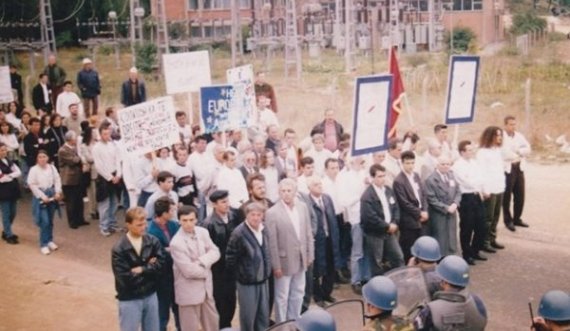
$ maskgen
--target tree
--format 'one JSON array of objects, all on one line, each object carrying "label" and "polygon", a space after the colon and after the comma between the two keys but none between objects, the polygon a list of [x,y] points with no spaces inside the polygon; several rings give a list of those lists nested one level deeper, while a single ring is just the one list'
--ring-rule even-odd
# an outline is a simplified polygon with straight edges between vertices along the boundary
[{"label": "tree", "polygon": [[[453,54],[464,53],[470,51],[473,47],[476,39],[476,35],[470,28],[466,27],[457,27],[453,29]],[[445,42],[449,50],[450,41],[451,35],[449,32],[445,37]]]},{"label": "tree", "polygon": [[513,17],[512,26],[510,32],[516,35],[520,35],[525,34],[529,32],[541,30],[546,28],[547,24],[546,20],[538,16],[532,11],[528,11],[524,13],[518,13]]}]

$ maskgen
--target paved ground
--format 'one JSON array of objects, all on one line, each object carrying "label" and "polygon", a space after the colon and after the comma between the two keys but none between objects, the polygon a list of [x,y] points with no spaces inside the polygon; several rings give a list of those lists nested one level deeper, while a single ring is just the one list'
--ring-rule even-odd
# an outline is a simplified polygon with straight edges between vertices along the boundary
[{"label": "paved ground", "polygon": [[[55,227],[55,239],[61,249],[48,257],[40,255],[37,245],[37,231],[30,218],[30,204],[24,201],[20,207],[14,230],[21,236],[21,244],[16,246],[0,243],[0,330],[117,330],[117,309],[114,297],[114,285],[110,265],[110,248],[117,239],[117,235],[107,238],[100,237],[96,224],[76,230],[69,229],[64,221],[57,221]],[[486,303],[490,318],[488,330],[526,330],[529,323],[527,301],[533,297],[535,308],[542,293],[555,287],[570,291],[570,187],[570,165],[538,165],[532,164],[527,171],[527,202],[524,220],[531,224],[531,228],[511,233],[500,225],[499,240],[507,246],[506,250],[492,256],[491,260],[472,268],[472,290],[480,295]],[[347,285],[334,294],[338,298],[355,298]]]}]

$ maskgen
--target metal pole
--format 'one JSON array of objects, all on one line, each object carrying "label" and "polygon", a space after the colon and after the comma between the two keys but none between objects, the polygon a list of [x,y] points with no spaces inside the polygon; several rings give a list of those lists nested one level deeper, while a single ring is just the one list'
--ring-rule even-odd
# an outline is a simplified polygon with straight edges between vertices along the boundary
[{"label": "metal pole", "polygon": [[237,26],[236,22],[237,16],[237,11],[236,4],[236,0],[232,0],[230,1],[231,9],[231,62],[231,66],[234,67],[236,66],[236,51],[237,53],[236,44]]},{"label": "metal pole", "polygon": [[453,25],[453,14],[452,16],[453,8],[453,3],[451,3],[451,7],[449,12],[450,24],[450,54],[453,54],[454,50],[454,44]]},{"label": "metal pole", "polygon": [[346,73],[350,73],[352,66],[351,56],[352,48],[350,28],[352,24],[352,14],[351,16],[352,8],[352,0],[345,0],[345,69]]}]

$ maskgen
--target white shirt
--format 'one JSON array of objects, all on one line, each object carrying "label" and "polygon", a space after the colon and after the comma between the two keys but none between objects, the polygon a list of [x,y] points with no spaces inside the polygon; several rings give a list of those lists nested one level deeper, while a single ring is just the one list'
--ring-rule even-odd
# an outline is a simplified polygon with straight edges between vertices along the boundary
[{"label": "white shirt", "polygon": [[308,157],[312,157],[314,161],[314,170],[315,174],[319,176],[323,176],[325,168],[325,163],[327,159],[332,158],[333,158],[333,156],[332,152],[327,149],[324,149],[320,151],[317,151],[313,148],[306,152],[304,156]]},{"label": "white shirt", "polygon": [[384,220],[387,224],[392,222],[392,218],[391,214],[388,200],[386,196],[385,190],[384,186],[380,188],[373,184],[372,185],[377,195],[380,200],[382,207],[384,215]]},{"label": "white shirt", "polygon": [[496,147],[492,148],[480,148],[477,153],[476,159],[483,174],[483,193],[488,194],[499,194],[505,192],[505,179],[504,166],[500,148]]},{"label": "white shirt", "polygon": [[459,185],[461,193],[477,193],[482,192],[483,184],[483,173],[482,173],[478,163],[475,159],[468,160],[462,157],[456,161],[452,167],[455,179],[456,179]]},{"label": "white shirt", "polygon": [[339,198],[339,191],[341,191],[341,187],[339,185],[338,174],[334,181],[329,176],[325,175],[322,180],[323,192],[327,194],[331,197],[336,216],[342,213],[342,209],[340,205]]},{"label": "white shirt", "polygon": [[44,84],[40,83],[40,85],[42,89],[44,99],[44,103],[46,104],[50,103],[49,92],[48,87],[47,89],[47,84]]},{"label": "white shirt", "polygon": [[[194,176],[188,162],[188,160],[185,165],[180,165],[179,163],[175,163],[171,169],[171,173],[175,176],[175,183],[181,178],[189,176]],[[177,191],[179,197],[184,197],[193,192],[194,192],[194,185],[184,185],[186,186],[179,187]]]},{"label": "white shirt", "polygon": [[419,203],[419,207],[420,209],[422,208],[420,195],[419,192],[419,187],[418,183],[414,180],[414,173],[410,174],[406,173],[408,172],[403,171],[403,172],[411,186],[414,192],[414,194]]},{"label": "white shirt", "polygon": [[12,132],[11,134],[3,135],[5,134],[0,134],[0,142],[4,143],[9,151],[14,151],[18,150],[19,146],[19,144],[17,138]]},{"label": "white shirt", "polygon": [[158,185],[155,178],[152,175],[152,171],[155,166],[152,160],[145,157],[141,157],[137,162],[137,165],[135,169],[135,179],[136,185],[139,190],[144,191],[149,193],[153,193],[158,190]]},{"label": "white shirt", "polygon": [[300,234],[300,222],[298,210],[296,205],[294,201],[294,203],[292,208],[291,208],[281,200],[281,202],[283,205],[290,219],[295,232],[297,237],[299,240],[301,239]]},{"label": "white shirt", "polygon": [[[3,183],[10,182],[15,179],[21,176],[21,171],[19,167],[18,167],[14,162],[10,168],[12,172],[9,174],[3,174],[0,178],[0,183]],[[7,166],[9,161],[5,159],[1,159],[0,162],[2,162]]]},{"label": "white shirt", "polygon": [[136,192],[141,192],[137,185],[137,178],[136,178],[139,167],[138,168],[140,157],[136,156],[127,155],[123,155],[123,159],[121,163],[122,167],[122,172],[123,180],[127,189],[128,190],[132,190]]},{"label": "white shirt", "polygon": [[32,192],[37,199],[47,198],[47,196],[41,191],[54,187],[56,193],[62,193],[61,178],[56,169],[53,165],[49,164],[44,168],[43,168],[38,165],[33,166],[30,170],[28,174],[27,182]]},{"label": "white shirt", "polygon": [[266,190],[266,197],[274,203],[279,199],[279,190],[278,183],[279,181],[277,168],[273,167],[269,167],[267,168],[261,168],[259,172],[265,176]]},{"label": "white shirt", "polygon": [[355,225],[360,223],[360,198],[367,186],[365,182],[367,177],[367,174],[365,169],[358,171],[348,169],[340,172],[338,176],[339,187],[343,188],[339,192],[339,200],[342,207],[346,212],[347,220],[350,224]]},{"label": "white shirt", "polygon": [[308,194],[309,192],[307,181],[307,177],[303,176],[305,175],[301,175],[297,177],[297,191],[300,193]]},{"label": "white shirt", "polygon": [[[155,215],[155,210],[154,205],[156,201],[160,198],[164,196],[168,196],[172,201],[173,200],[175,205],[179,205],[178,204],[179,199],[177,193],[173,191],[165,192],[159,189],[152,194],[151,194],[146,203],[145,207],[144,207],[147,214],[147,219],[149,218],[153,218],[157,215]],[[173,214],[174,214],[174,218],[178,218],[176,210]]]},{"label": "white shirt", "polygon": [[220,170],[218,174],[217,179],[215,182],[217,189],[222,190],[227,190],[229,193],[229,202],[231,207],[235,209],[239,209],[243,203],[247,201],[249,197],[245,180],[242,174],[239,170],[235,168],[231,169],[224,165]]},{"label": "white shirt", "polygon": [[267,108],[266,109],[260,110],[258,111],[259,117],[258,128],[260,132],[265,133],[267,129],[268,126],[273,125],[279,126],[279,123],[277,118],[274,112]]},{"label": "white shirt", "polygon": [[116,172],[115,175],[121,178],[122,174],[121,159],[121,153],[114,141],[107,142],[99,141],[93,147],[92,154],[97,172],[106,180],[109,181],[113,178],[113,172]]},{"label": "white shirt", "polygon": [[182,135],[182,138],[185,145],[189,146],[192,139],[192,130],[190,126],[190,125],[187,124],[183,126],[178,126],[180,135]]},{"label": "white shirt", "polygon": [[201,153],[194,151],[189,157],[187,161],[192,172],[194,174],[199,191],[204,192],[207,188],[205,186],[211,173],[213,169],[214,160],[212,156],[206,152]]},{"label": "white shirt", "polygon": [[531,153],[531,148],[530,144],[521,133],[515,131],[513,136],[509,136],[506,132],[503,135],[503,144],[501,149],[504,162],[504,168],[506,173],[511,173],[512,163],[520,162],[520,170],[523,172],[526,166],[526,162],[525,158]]},{"label": "white shirt", "polygon": [[138,256],[139,254],[139,257],[141,252],[142,246],[142,236],[137,238],[133,237],[128,231],[126,235],[127,237],[127,238],[135,250]]},{"label": "white shirt", "polygon": [[246,220],[245,222],[247,227],[251,230],[260,246],[264,245],[263,244],[263,236],[262,231],[264,228],[263,224],[260,224],[258,230],[256,230],[252,227],[250,225]]},{"label": "white shirt", "polygon": [[401,167],[400,163],[398,159],[396,159],[389,154],[387,152],[385,159],[382,163],[382,164],[386,169],[385,185],[392,187],[395,178],[401,171]]},{"label": "white shirt", "polygon": [[70,116],[69,107],[72,103],[73,104],[77,103],[79,108],[79,113],[80,115],[84,114],[83,105],[79,97],[76,93],[72,92],[63,92],[57,97],[56,106],[56,112],[62,116],[62,117],[66,117]]}]

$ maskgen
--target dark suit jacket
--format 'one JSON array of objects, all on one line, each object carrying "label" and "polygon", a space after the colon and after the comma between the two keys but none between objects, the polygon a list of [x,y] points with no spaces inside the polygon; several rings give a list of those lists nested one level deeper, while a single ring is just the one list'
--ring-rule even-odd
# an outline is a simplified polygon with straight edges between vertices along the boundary
[{"label": "dark suit jacket", "polygon": [[58,151],[59,173],[60,171],[61,181],[62,185],[67,186],[65,185],[74,186],[79,185],[82,174],[82,161],[78,154],[76,149],[64,144]]},{"label": "dark suit jacket", "polygon": [[[241,166],[239,169],[243,176],[247,183],[247,178],[250,173],[246,170],[245,166]],[[259,172],[259,168],[256,166],[254,166],[254,172],[257,173]]]},{"label": "dark suit jacket", "polygon": [[214,282],[228,278],[231,274],[226,269],[225,258],[227,246],[231,234],[238,225],[242,222],[233,211],[230,210],[228,217],[228,223],[226,224],[216,212],[212,212],[212,214],[206,218],[202,226],[208,230],[212,242],[219,248],[221,256],[219,260],[212,265],[212,270]]},{"label": "dark suit jacket", "polygon": [[129,79],[122,83],[121,92],[121,103],[126,107],[140,103],[145,102],[146,100],[146,90],[145,85],[143,81],[139,79],[137,83],[137,90],[138,98],[137,100],[133,99],[131,91],[130,80]]},{"label": "dark suit jacket", "polygon": [[[325,134],[325,121],[322,121],[322,122],[314,126],[312,130],[311,131],[311,135],[318,132]],[[343,127],[339,122],[335,121],[335,129],[337,141],[337,144],[341,139],[341,135],[342,135],[344,131]]]},{"label": "dark suit jacket", "polygon": [[[51,102],[45,103],[44,99],[43,90],[40,84],[38,84],[33,88],[32,93],[32,102],[35,109],[37,110],[41,109],[45,111],[51,111],[53,108],[51,104]],[[47,84],[48,94],[50,94],[52,88],[48,85]],[[48,95],[49,100],[51,101],[51,97],[52,96]]]},{"label": "dark suit jacket", "polygon": [[309,196],[310,205],[316,217],[317,225],[314,246],[315,253],[314,268],[315,275],[318,277],[324,275],[327,270],[327,238],[324,229],[323,219],[325,215],[328,229],[328,233],[332,244],[332,251],[334,267],[336,269],[340,269],[342,265],[340,257],[339,236],[339,231],[333,204],[332,199],[327,194],[323,194],[322,197],[325,213],[321,209],[315,201]]},{"label": "dark suit jacket", "polygon": [[421,203],[421,208],[419,207],[420,203],[416,197],[413,189],[404,172],[400,172],[394,180],[393,187],[394,192],[399,205],[401,214],[400,223],[400,229],[421,229],[420,214],[423,211],[427,211],[428,207],[425,187],[417,173],[414,173],[414,180],[419,186],[419,192]]},{"label": "dark suit jacket", "polygon": [[387,234],[388,227],[392,220],[397,226],[399,226],[400,220],[400,214],[399,207],[395,199],[393,191],[389,187],[385,186],[386,197],[390,206],[391,220],[386,220],[381,202],[374,189],[373,185],[369,185],[360,198],[361,204],[360,208],[361,214],[361,222],[360,224],[362,229],[365,234],[381,237]]}]

